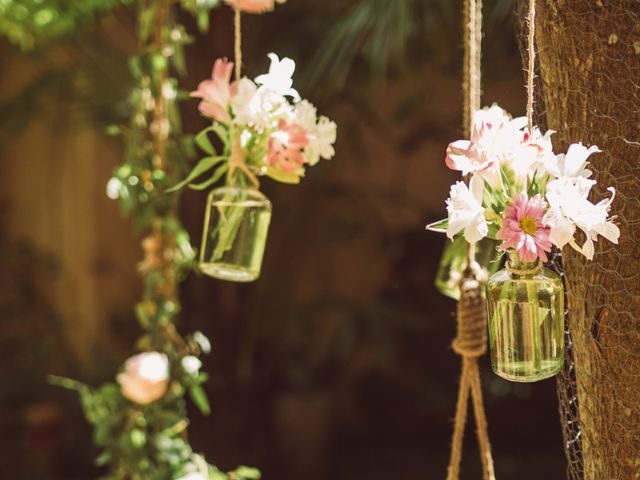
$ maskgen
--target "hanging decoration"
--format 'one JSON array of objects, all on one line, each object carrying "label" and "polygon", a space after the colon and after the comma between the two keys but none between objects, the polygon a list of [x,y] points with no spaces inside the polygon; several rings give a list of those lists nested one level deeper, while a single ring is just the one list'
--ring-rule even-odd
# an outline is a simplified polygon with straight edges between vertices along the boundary
[{"label": "hanging decoration", "polygon": [[[561,368],[564,356],[564,294],[562,280],[556,273],[542,267],[553,246],[561,249],[568,244],[591,260],[594,254],[594,242],[601,236],[617,244],[620,231],[608,213],[616,191],[610,187],[611,197],[594,204],[587,198],[596,181],[591,178],[592,172],[587,169],[589,156],[600,151],[597,146],[586,147],[579,143],[571,144],[566,153],[555,154],[551,142],[552,130],[543,134],[532,123],[533,108],[534,38],[535,1],[531,0],[529,12],[529,60],[527,117],[514,119],[497,105],[475,112],[470,140],[459,140],[450,144],[447,150],[446,165],[469,176],[469,185],[459,182],[452,186],[447,204],[448,218],[427,227],[433,230],[445,232],[452,239],[461,234],[471,246],[487,236],[500,242],[498,248],[508,255],[507,267],[494,274],[486,285],[492,367],[499,376],[512,381],[531,382],[554,376]],[[576,233],[585,239],[579,246]]]},{"label": "hanging decoration", "polygon": [[[335,154],[333,145],[336,139],[336,124],[326,117],[317,115],[316,109],[308,100],[303,100],[293,86],[294,61],[288,58],[280,59],[274,52],[268,55],[271,61],[268,73],[260,75],[253,80],[241,76],[242,62],[240,8],[246,2],[228,0],[235,7],[235,82],[230,82],[234,64],[219,58],[214,64],[211,79],[203,81],[191,95],[201,99],[198,110],[213,123],[197,135],[196,141],[206,155],[184,180],[170,190],[174,191],[188,185],[195,190],[204,190],[224,178],[224,185],[211,191],[207,201],[199,263],[201,273],[223,280],[245,282],[256,280],[259,276],[266,243],[272,208],[270,201],[259,191],[259,176],[267,176],[282,183],[297,184],[304,175],[306,166],[314,166],[321,159],[331,159]],[[223,146],[218,152],[208,136],[213,132]],[[195,179],[207,173],[210,178],[195,184]]]},{"label": "hanging decoration", "polygon": [[[190,139],[181,133],[177,101],[181,97],[175,75],[184,72],[184,46],[192,40],[181,24],[176,21],[175,2],[168,0],[145,0],[138,3],[138,33],[142,49],[129,63],[135,85],[129,95],[130,121],[127,126],[111,128],[124,136],[126,157],[107,186],[107,195],[120,203],[122,210],[132,216],[135,227],[146,235],[141,242],[144,258],[137,266],[143,282],[143,295],[135,310],[137,319],[144,332],[136,344],[137,353],[127,359],[114,380],[95,388],[67,378],[50,377],[51,383],[78,391],[86,419],[94,428],[94,443],[100,451],[95,463],[104,469],[105,478],[120,480],[174,479],[179,480],[259,480],[260,471],[242,466],[228,473],[209,463],[189,442],[188,433],[187,398],[204,414],[210,413],[210,406],[203,386],[209,376],[201,370],[200,356],[211,351],[210,341],[200,332],[182,336],[176,325],[181,310],[178,288],[191,266],[195,255],[187,233],[176,215],[178,196],[165,195],[164,191],[184,174],[186,161],[192,148]],[[200,2],[195,6],[187,0],[180,5],[196,15],[201,25],[205,25],[214,2]]]},{"label": "hanging decoration", "polygon": [[[497,241],[487,237],[482,239],[474,244],[473,252],[471,256],[467,243],[463,237],[457,237],[451,242],[446,243],[442,253],[435,279],[436,289],[443,295],[458,301],[461,293],[460,289],[463,278],[468,268],[472,269],[474,278],[485,285],[490,275],[499,269],[501,256],[497,248]],[[463,120],[462,129],[465,136],[469,137],[473,128],[472,122],[473,114],[480,108],[481,100],[481,38],[482,8],[480,0],[476,4],[472,15],[466,5],[463,12],[465,28],[467,29],[464,52],[463,71]],[[474,36],[477,32],[478,37],[474,39],[470,38],[467,34]],[[471,20],[475,22],[474,27],[468,27]]]},{"label": "hanging decoration", "polygon": [[[478,268],[474,268],[475,244],[464,242],[467,265],[460,278],[458,289],[460,296],[457,307],[457,335],[452,345],[454,351],[462,357],[462,369],[460,378],[449,464],[447,472],[447,480],[457,480],[459,476],[464,434],[470,396],[477,427],[476,431],[484,480],[495,480],[493,461],[483,400],[478,365],[478,358],[485,354],[487,340],[486,313],[482,280],[487,281]],[[463,89],[465,102],[463,110],[464,128],[468,133],[472,130],[473,113],[479,109],[481,93],[481,72],[482,4],[481,0],[465,0],[464,6],[465,48]]]}]

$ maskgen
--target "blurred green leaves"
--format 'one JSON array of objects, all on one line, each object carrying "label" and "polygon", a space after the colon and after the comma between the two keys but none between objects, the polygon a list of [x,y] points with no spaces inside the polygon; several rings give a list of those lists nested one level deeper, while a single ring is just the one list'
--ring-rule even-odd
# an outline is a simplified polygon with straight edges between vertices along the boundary
[{"label": "blurred green leaves", "polygon": [[5,0],[0,0],[0,35],[6,36],[10,42],[17,45],[24,51],[32,50],[44,42],[73,34],[81,27],[94,21],[103,15],[110,12],[117,4],[130,3],[132,0]]}]

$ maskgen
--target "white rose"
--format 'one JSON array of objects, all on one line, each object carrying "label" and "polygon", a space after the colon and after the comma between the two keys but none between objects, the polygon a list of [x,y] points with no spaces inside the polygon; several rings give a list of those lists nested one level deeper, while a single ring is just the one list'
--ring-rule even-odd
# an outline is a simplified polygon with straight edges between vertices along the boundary
[{"label": "white rose", "polygon": [[126,398],[138,404],[145,405],[153,402],[163,397],[167,390],[169,382],[169,363],[166,355],[158,352],[148,352],[131,357],[125,362],[124,371],[117,376],[117,381],[120,385],[122,395]]}]

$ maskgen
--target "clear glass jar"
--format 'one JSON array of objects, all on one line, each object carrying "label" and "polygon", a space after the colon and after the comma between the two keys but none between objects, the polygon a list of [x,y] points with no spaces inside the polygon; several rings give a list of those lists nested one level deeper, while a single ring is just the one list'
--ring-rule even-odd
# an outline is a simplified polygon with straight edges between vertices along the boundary
[{"label": "clear glass jar", "polygon": [[212,191],[208,197],[203,230],[203,237],[200,253],[199,268],[202,273],[223,280],[238,282],[248,282],[256,280],[260,274],[270,221],[272,208],[271,203],[260,191],[251,188],[221,187]]},{"label": "clear glass jar", "polygon": [[489,339],[492,367],[495,373],[501,377],[511,381],[524,382],[533,382],[556,375],[562,367],[564,358],[564,290],[561,276],[543,267],[539,259],[534,262],[522,262],[516,252],[509,252],[507,267],[491,276],[486,286],[489,329]]},{"label": "clear glass jar", "polygon": [[[435,285],[438,291],[444,295],[455,300],[460,300],[460,282],[468,264],[468,245],[463,236],[458,236],[451,242],[447,242],[442,254],[435,280]],[[490,275],[498,270],[500,263],[500,254],[497,249],[498,242],[486,237],[476,243],[475,252],[475,261],[472,267],[476,276],[482,283],[486,283]]]}]

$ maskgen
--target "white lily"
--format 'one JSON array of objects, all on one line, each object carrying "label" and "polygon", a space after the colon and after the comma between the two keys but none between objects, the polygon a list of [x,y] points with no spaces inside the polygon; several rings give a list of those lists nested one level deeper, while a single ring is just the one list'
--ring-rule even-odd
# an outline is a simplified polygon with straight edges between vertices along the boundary
[{"label": "white lily", "polygon": [[567,177],[575,180],[577,177],[590,178],[593,173],[586,168],[588,164],[587,158],[592,154],[601,152],[600,148],[594,145],[588,148],[579,143],[574,143],[569,146],[566,154],[559,154],[554,157],[545,165],[547,172],[556,177]]},{"label": "white lily", "polygon": [[[557,247],[561,248],[568,243],[588,259],[592,261],[594,254],[594,243],[600,235],[612,242],[617,244],[620,233],[619,229],[608,216],[610,206],[615,196],[615,190],[611,186],[608,190],[613,194],[610,198],[595,204],[589,201],[587,197],[591,188],[596,182],[579,175],[574,181],[566,176],[548,183],[546,196],[550,207],[543,220],[551,227],[550,239]],[[585,235],[585,241],[582,247],[578,246],[573,238],[576,227],[582,230]]]},{"label": "white lily", "polygon": [[295,63],[292,59],[284,57],[281,61],[276,54],[272,53],[267,54],[271,61],[268,74],[260,75],[254,79],[256,83],[282,96],[289,96],[296,100],[300,99],[298,92],[292,88],[293,83],[292,76],[295,70]]},{"label": "white lily", "polygon": [[484,214],[484,209],[482,206],[482,200],[484,181],[478,175],[474,175],[470,182],[471,189],[463,182],[457,182],[450,188],[450,197],[447,201],[448,220],[447,235],[451,240],[458,233],[463,230],[465,239],[470,243],[474,243],[487,236],[488,232],[488,226]]}]

